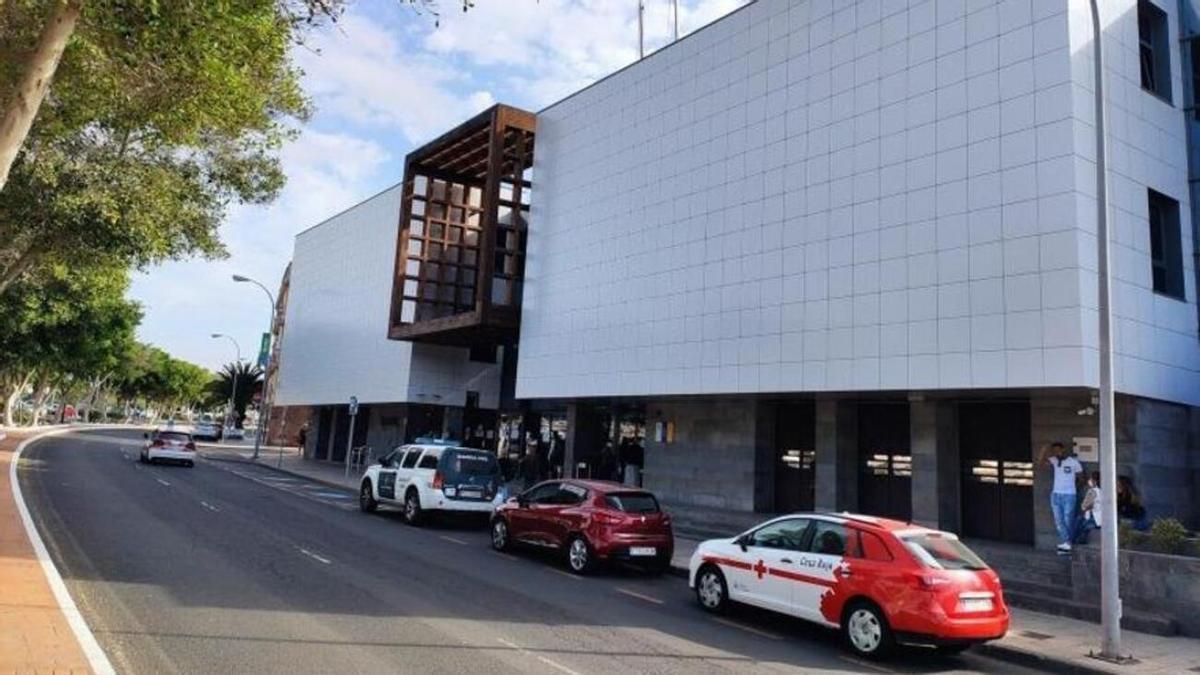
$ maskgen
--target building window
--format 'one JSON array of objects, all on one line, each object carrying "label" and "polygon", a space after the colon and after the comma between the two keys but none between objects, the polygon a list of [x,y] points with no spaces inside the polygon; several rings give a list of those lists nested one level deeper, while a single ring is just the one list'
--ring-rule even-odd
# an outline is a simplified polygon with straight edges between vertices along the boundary
[{"label": "building window", "polygon": [[1139,44],[1141,81],[1142,87],[1169,102],[1171,101],[1170,62],[1168,20],[1166,13],[1149,0],[1139,0],[1138,5]]},{"label": "building window", "polygon": [[1149,227],[1153,285],[1155,292],[1180,299],[1184,299],[1184,283],[1179,205],[1177,201],[1150,189],[1148,199]]}]

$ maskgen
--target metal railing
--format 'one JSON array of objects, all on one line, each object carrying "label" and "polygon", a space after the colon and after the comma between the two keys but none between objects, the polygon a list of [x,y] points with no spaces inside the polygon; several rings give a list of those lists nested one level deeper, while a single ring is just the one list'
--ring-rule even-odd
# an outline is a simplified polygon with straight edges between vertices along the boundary
[{"label": "metal railing", "polygon": [[351,448],[348,465],[351,472],[360,473],[373,462],[373,452],[370,446],[364,445]]}]

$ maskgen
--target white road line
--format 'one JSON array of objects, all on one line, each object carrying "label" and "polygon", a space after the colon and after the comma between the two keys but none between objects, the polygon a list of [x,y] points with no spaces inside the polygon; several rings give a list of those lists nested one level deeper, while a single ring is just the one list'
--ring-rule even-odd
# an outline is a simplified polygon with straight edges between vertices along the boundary
[{"label": "white road line", "polygon": [[777,640],[784,640],[783,636],[734,621],[717,617],[712,617],[713,621],[726,626],[739,629],[768,639]]},{"label": "white road line", "polygon": [[157,482],[164,486],[171,486],[170,482],[160,478],[156,478]]},{"label": "white road line", "polygon": [[36,436],[25,440],[15,449],[10,466],[10,486],[24,527],[55,598],[84,654],[92,671],[98,675],[115,674],[115,669],[102,649],[71,596],[44,543],[34,524],[18,483],[18,466],[22,452],[30,443],[48,436],[63,433],[70,430],[61,429]]},{"label": "white road line", "polygon": [[631,590],[621,587],[614,587],[616,591],[625,595],[639,599],[648,602],[660,605],[666,604],[663,600]]},{"label": "white road line", "polygon": [[520,562],[521,558],[510,554],[499,552],[495,552],[500,556],[512,561],[516,562]]},{"label": "white road line", "polygon": [[303,548],[298,548],[299,552],[306,556],[318,561],[326,565],[331,564],[331,560],[323,557],[308,550]]},{"label": "white road line", "polygon": [[517,644],[502,638],[497,638],[497,641],[525,655],[533,657],[545,664],[555,668],[569,675],[581,675],[577,672],[564,665],[545,657],[534,653],[529,650],[524,648]]},{"label": "white road line", "polygon": [[897,673],[898,671],[886,668],[869,662],[864,660],[844,655],[839,655],[839,658],[842,660],[860,667],[868,668],[878,672],[893,673]]},{"label": "white road line", "polygon": [[469,543],[460,539],[444,535],[439,535],[439,538],[446,541],[465,546],[469,545]]},{"label": "white road line", "polygon": [[205,501],[201,501],[200,503],[202,507],[209,510],[213,512],[219,512],[218,508],[210,504]]},{"label": "white road line", "polygon": [[555,573],[573,580],[578,581],[583,580],[580,576],[552,567],[546,567],[542,568],[550,572]]}]

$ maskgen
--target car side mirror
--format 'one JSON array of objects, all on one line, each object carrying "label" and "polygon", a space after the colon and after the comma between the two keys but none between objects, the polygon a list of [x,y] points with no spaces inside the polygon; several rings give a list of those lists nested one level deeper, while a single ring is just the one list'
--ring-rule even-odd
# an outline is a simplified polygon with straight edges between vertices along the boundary
[{"label": "car side mirror", "polygon": [[522,495],[515,498],[517,505],[521,508],[527,508],[529,504],[529,499]]},{"label": "car side mirror", "polygon": [[390,466],[390,461],[385,457],[381,457],[378,461],[379,465],[386,468]]},{"label": "car side mirror", "polygon": [[143,432],[143,438],[148,440],[150,437],[150,436],[149,432]]},{"label": "car side mirror", "polygon": [[746,552],[751,541],[751,537],[748,535],[740,535],[734,542],[740,547],[743,552]]}]

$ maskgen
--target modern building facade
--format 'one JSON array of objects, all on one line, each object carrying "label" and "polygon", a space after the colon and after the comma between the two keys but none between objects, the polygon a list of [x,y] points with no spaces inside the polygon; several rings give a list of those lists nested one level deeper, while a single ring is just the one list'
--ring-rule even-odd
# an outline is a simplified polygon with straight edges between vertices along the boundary
[{"label": "modern building facade", "polygon": [[[466,348],[388,340],[389,311],[396,247],[396,232],[402,189],[395,186],[297,235],[291,269],[285,325],[281,338],[277,389],[274,404],[281,407],[302,406],[310,408],[305,456],[343,462],[347,447],[366,445],[382,451],[420,436],[450,436],[471,438],[493,428],[499,393],[499,364],[476,357]],[[359,406],[351,439],[349,400],[356,396]]]},{"label": "modern building facade", "polygon": [[[1095,130],[1089,3],[1064,0],[861,2],[759,0],[539,113],[516,385],[517,398],[564,407],[575,421],[621,406],[640,408],[648,434],[643,481],[670,503],[698,508],[769,512],[802,508],[853,509],[934,524],[975,537],[1052,545],[1049,475],[1034,464],[1040,447],[1057,439],[1087,452],[1098,432],[1093,393],[1098,384]],[[1189,34],[1174,0],[1101,1],[1105,37],[1119,469],[1140,491],[1150,511],[1200,526],[1200,350],[1188,154],[1191,60],[1182,58],[1179,36]],[[576,424],[568,441],[573,456],[593,454],[612,424]]]},{"label": "modern building facade", "polygon": [[[614,467],[610,445],[675,512],[746,514],[811,509],[850,509],[937,525],[971,537],[1052,547],[1049,473],[1035,464],[1040,448],[1056,440],[1076,447],[1087,465],[1097,437],[1098,337],[1095,132],[1091,18],[1082,0],[759,0],[536,114],[501,105],[483,112],[408,155],[402,183],[296,237],[276,405],[313,405],[309,455],[338,458],[347,442],[346,402],[351,394],[367,405],[360,439],[378,448],[423,434],[475,438],[482,447],[550,450],[566,473],[608,477]],[[1196,0],[1103,0],[1119,474],[1139,490],[1151,516],[1173,516],[1200,528],[1200,326],[1190,177],[1200,178],[1194,145]]]}]

